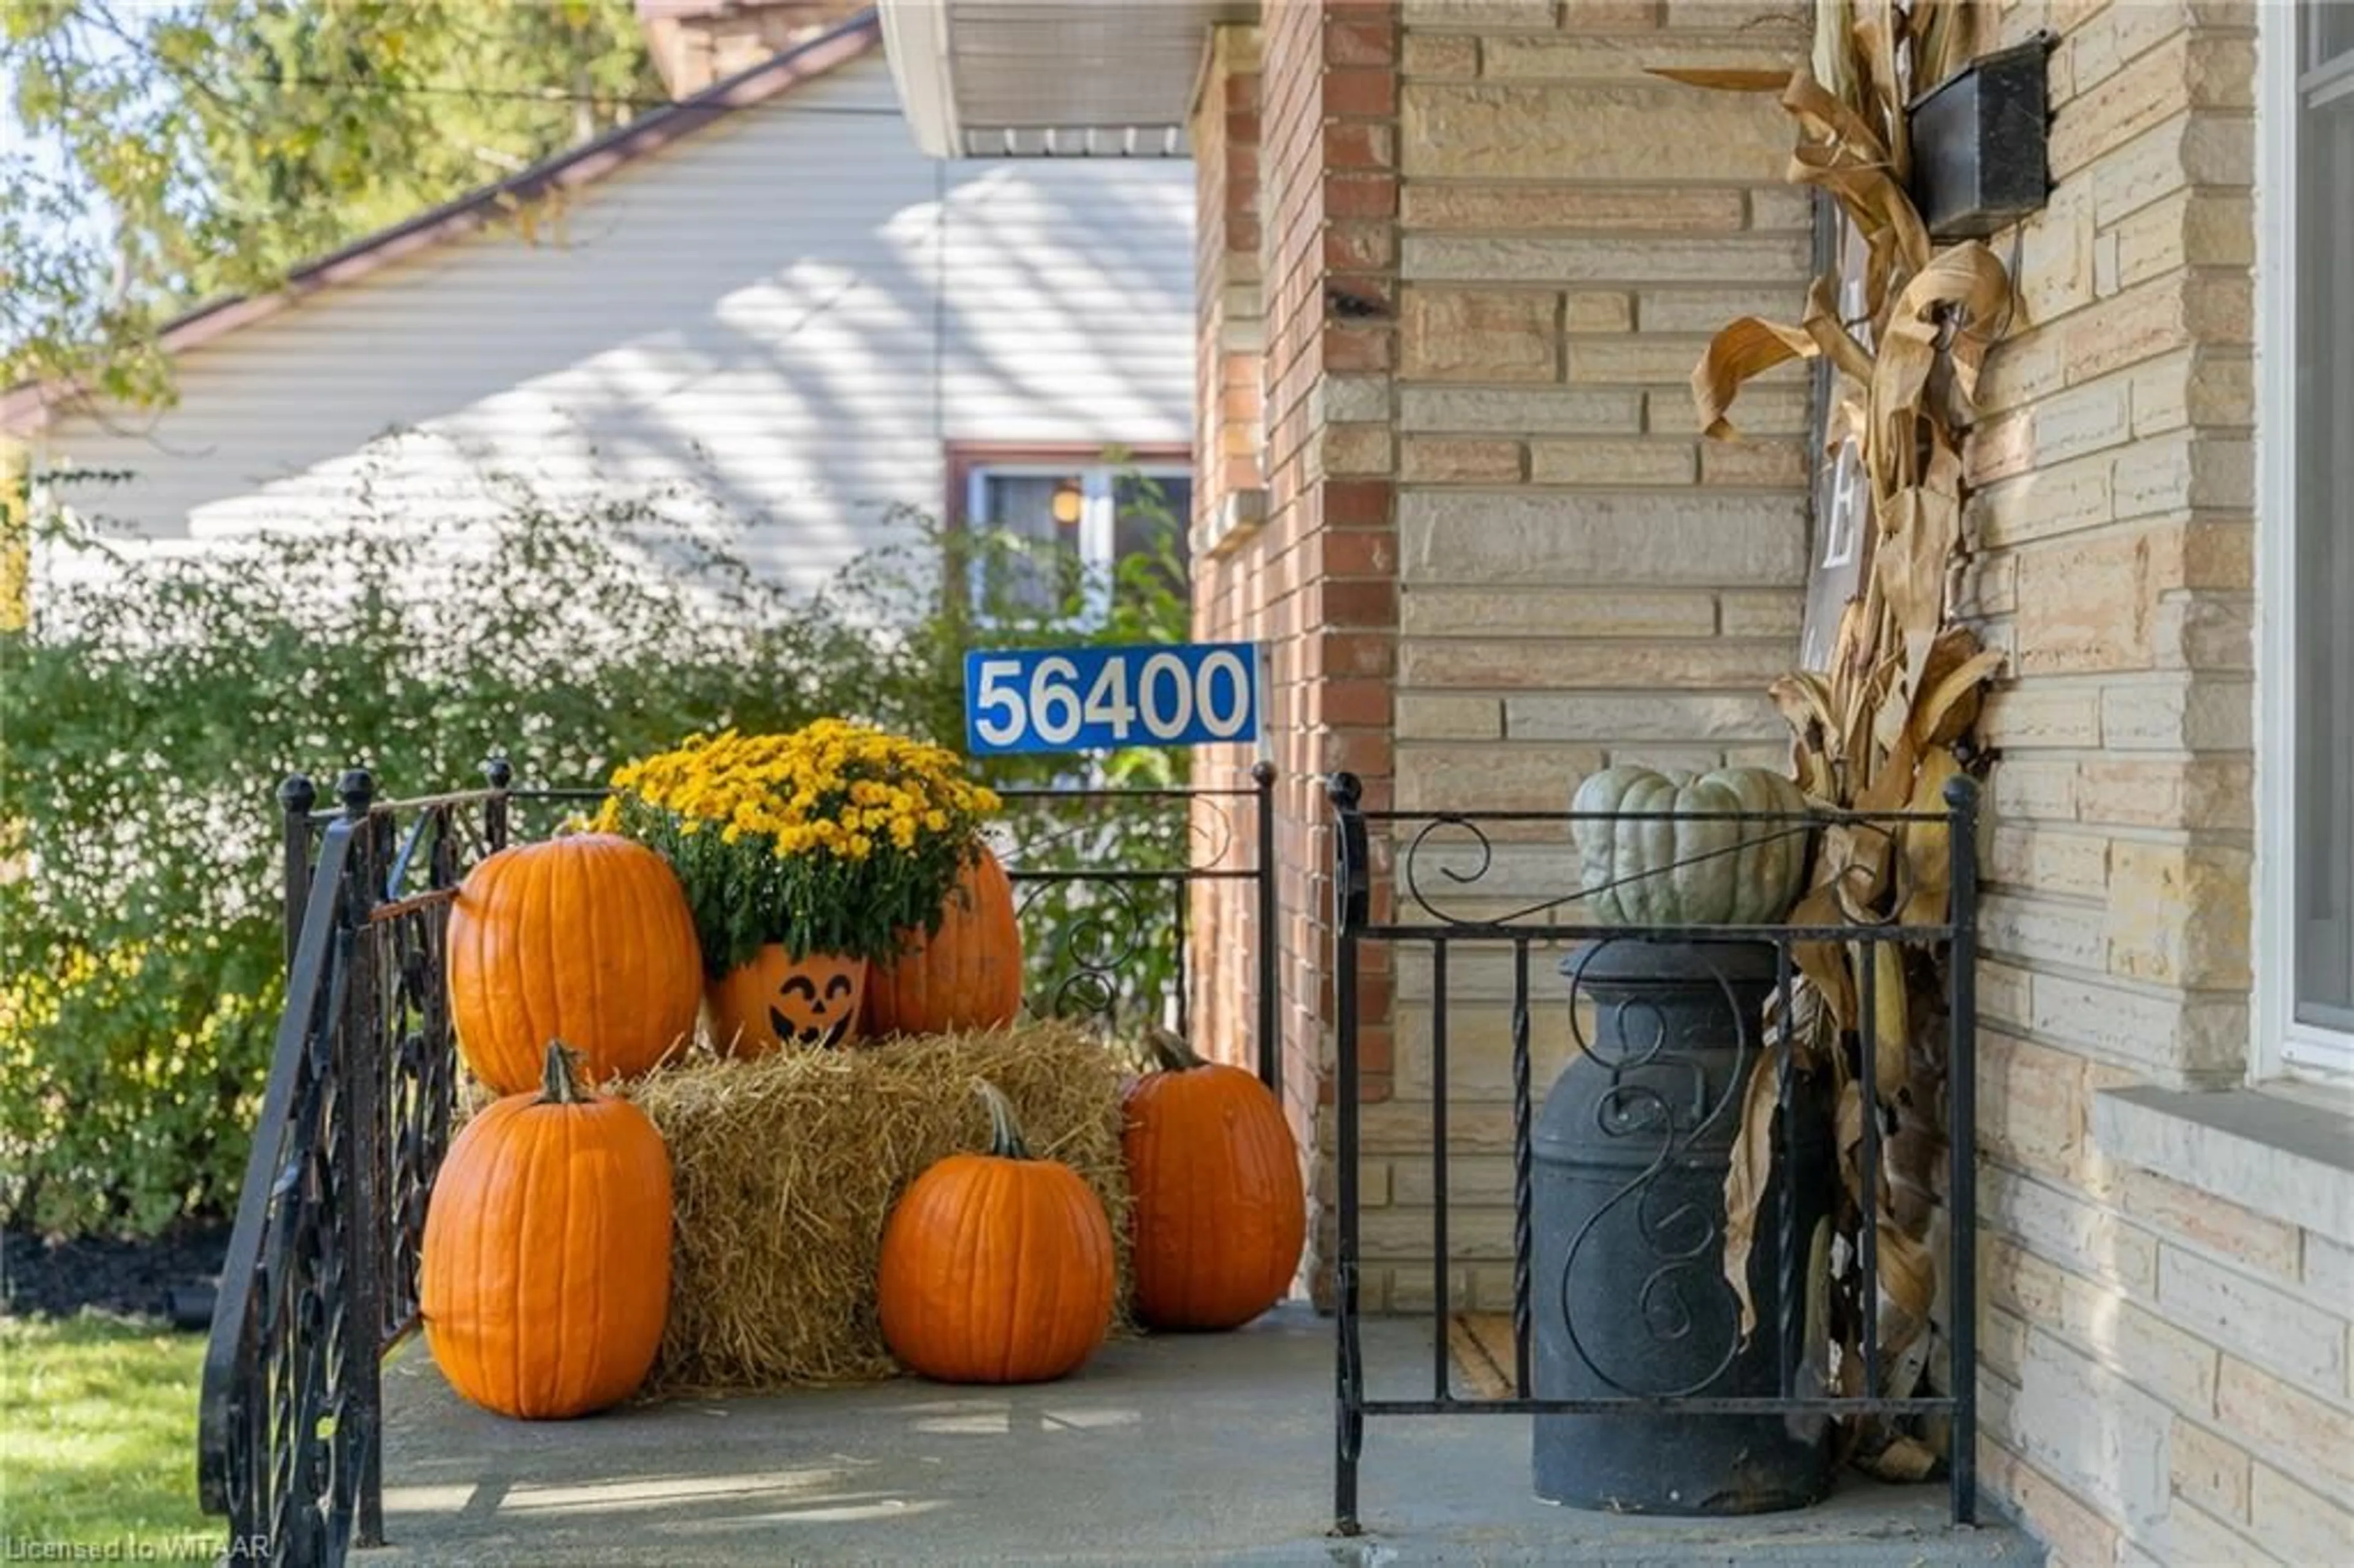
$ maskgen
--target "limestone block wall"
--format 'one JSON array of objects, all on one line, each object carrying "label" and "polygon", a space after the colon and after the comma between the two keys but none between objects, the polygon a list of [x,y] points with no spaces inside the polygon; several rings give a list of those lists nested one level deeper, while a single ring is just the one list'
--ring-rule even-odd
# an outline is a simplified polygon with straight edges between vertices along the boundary
[{"label": "limestone block wall", "polygon": [[2250,1040],[2255,409],[2253,394],[2254,5],[2027,0],[2002,9],[2004,42],[2052,26],[2052,206],[2016,232],[2024,317],[2014,339],[1990,360],[1969,465],[1978,485],[1968,608],[2012,659],[1983,727],[2002,756],[1992,776],[1981,966],[1985,1473],[2067,1564],[2354,1562],[2354,1236],[2292,1223],[2282,1213],[2354,1214],[2345,1193],[2274,1194],[2262,1213],[2136,1163],[2147,1150],[2116,1134],[2104,1097],[2128,1086],[2230,1086],[2247,1075]]},{"label": "limestone block wall", "polygon": [[[1398,358],[1391,375],[1335,376],[1331,401],[1352,411],[1346,461],[1396,476],[1399,567],[1394,765],[1397,802],[1405,809],[1563,810],[1577,779],[1614,761],[1691,768],[1787,760],[1787,733],[1764,691],[1796,658],[1807,557],[1807,383],[1795,374],[1764,382],[1744,401],[1744,441],[1702,444],[1688,380],[1710,333],[1742,313],[1795,318],[1810,272],[1810,207],[1779,181],[1790,141],[1787,119],[1769,99],[1702,92],[1645,74],[1652,65],[1790,67],[1808,47],[1803,6],[1751,4],[1409,3],[1405,6],[1399,94]],[[1460,950],[1449,965],[1451,1294],[1463,1306],[1508,1307],[1511,1260],[1510,954]],[[1429,1160],[1431,977],[1425,955],[1400,953],[1394,1015],[1394,1098],[1367,1116],[1367,1295],[1401,1309],[1427,1304],[1434,1173]],[[1567,844],[1552,834],[1510,847],[1467,906],[1544,897],[1576,885]],[[1540,1098],[1572,1045],[1558,953],[1532,953],[1533,1088]]]}]

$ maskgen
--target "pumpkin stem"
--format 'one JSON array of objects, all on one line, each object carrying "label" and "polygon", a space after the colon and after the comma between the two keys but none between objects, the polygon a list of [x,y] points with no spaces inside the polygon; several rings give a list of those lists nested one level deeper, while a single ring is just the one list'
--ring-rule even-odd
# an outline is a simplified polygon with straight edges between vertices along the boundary
[{"label": "pumpkin stem", "polygon": [[541,1104],[588,1104],[595,1097],[584,1090],[578,1077],[582,1053],[557,1039],[550,1039],[546,1049]]},{"label": "pumpkin stem", "polygon": [[975,1078],[974,1088],[988,1107],[991,1120],[990,1154],[995,1158],[1027,1160],[1034,1158],[1026,1145],[1010,1101],[995,1086],[983,1079]]},{"label": "pumpkin stem", "polygon": [[1182,1036],[1157,1022],[1148,1023],[1145,1039],[1156,1065],[1162,1071],[1181,1072],[1208,1065]]}]

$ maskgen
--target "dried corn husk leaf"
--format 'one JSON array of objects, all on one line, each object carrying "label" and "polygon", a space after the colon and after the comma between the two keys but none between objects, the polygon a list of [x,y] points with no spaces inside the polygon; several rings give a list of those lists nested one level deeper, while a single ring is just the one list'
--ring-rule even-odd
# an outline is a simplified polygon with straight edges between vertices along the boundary
[{"label": "dried corn husk leaf", "polygon": [[[1943,493],[1923,485],[1900,491],[1893,499],[1891,537],[1882,539],[1872,566],[1890,611],[1909,634],[1920,638],[1923,655],[1945,618],[1945,591],[1950,561],[1961,537],[1961,503],[1958,494]],[[1905,712],[1896,722],[1909,718],[1912,682],[1899,681],[1895,688],[1902,693]],[[1906,666],[1917,673],[1925,660]]]},{"label": "dried corn husk leaf", "polygon": [[[1856,1013],[1855,991],[1841,943],[1808,942],[1793,944],[1794,962],[1814,990],[1841,1032],[1852,1027]],[[1790,924],[1804,927],[1828,927],[1840,923],[1836,897],[1830,887],[1819,885],[1802,898],[1790,915]]]},{"label": "dried corn husk leaf", "polygon": [[1829,679],[1817,672],[1795,671],[1781,675],[1769,686],[1769,694],[1804,747],[1826,753],[1839,732],[1836,702]]},{"label": "dried corn husk leaf", "polygon": [[[1975,724],[1979,709],[1983,686],[1994,677],[2006,656],[1999,649],[1975,652],[1945,673],[1925,677],[1925,690],[1914,706],[1914,726],[1917,741],[1925,746],[1944,747],[1952,744]],[[1976,638],[1963,630],[1956,634],[1974,648]],[[1946,640],[1940,640],[1939,648],[1948,645]],[[1933,650],[1932,667],[1936,662]]]},{"label": "dried corn husk leaf", "polygon": [[1756,1315],[1748,1274],[1757,1214],[1767,1189],[1773,1164],[1773,1128],[1777,1118],[1778,1075],[1771,1050],[1756,1060],[1746,1082],[1724,1187],[1726,1218],[1723,1258],[1723,1274],[1739,1304],[1739,1338],[1745,1344],[1756,1326]]},{"label": "dried corn husk leaf", "polygon": [[1851,0],[1819,0],[1815,7],[1815,25],[1810,64],[1813,76],[1840,101],[1859,101],[1859,81],[1851,57],[1851,34],[1854,15]]},{"label": "dried corn husk leaf", "polygon": [[[1972,240],[1945,250],[1918,269],[1899,293],[1881,336],[1873,387],[1876,419],[1888,419],[1905,410],[1918,410],[1931,370],[1937,361],[1944,317],[1957,311],[1970,323],[1986,323],[2005,314],[2011,286],[2001,263],[1983,243]],[[1956,334],[1951,351],[1958,380],[1967,375],[1966,395],[1974,394],[1977,372],[1989,339],[1975,333]],[[1965,372],[1964,354],[1973,354]]]},{"label": "dried corn husk leaf", "polygon": [[1848,1185],[1851,1193],[1860,1195],[1861,1184],[1854,1173],[1863,1139],[1863,1104],[1860,1079],[1849,1078],[1840,1087],[1835,1112],[1835,1142],[1840,1157],[1848,1172]]},{"label": "dried corn husk leaf", "polygon": [[1646,67],[1647,73],[1691,86],[1717,90],[1742,92],[1786,92],[1791,81],[1791,72],[1785,70],[1728,68]]},{"label": "dried corn husk leaf", "polygon": [[[1941,820],[1906,822],[1902,828],[1903,853],[1898,922],[1908,926],[1942,923],[1946,916],[1950,883],[1951,832],[1947,823]],[[1917,812],[1943,811],[1945,786],[1961,772],[1958,762],[1948,747],[1930,748],[1921,758],[1908,810]]]},{"label": "dried corn husk leaf", "polygon": [[1937,1456],[1920,1441],[1903,1434],[1893,1434],[1885,1446],[1871,1452],[1858,1451],[1854,1462],[1877,1478],[1893,1482],[1916,1482],[1926,1478],[1935,1467]]},{"label": "dried corn husk leaf", "polygon": [[1729,439],[1737,433],[1724,415],[1744,382],[1795,359],[1812,359],[1819,349],[1805,331],[1752,316],[1739,318],[1721,329],[1711,341],[1691,375],[1692,393],[1704,434],[1712,439]]},{"label": "dried corn husk leaf", "polygon": [[1894,1101],[1906,1082],[1909,1044],[1907,989],[1901,948],[1893,942],[1871,942],[1869,960],[1873,968],[1873,1013],[1872,1033],[1874,1090],[1882,1101]]},{"label": "dried corn husk leaf", "polygon": [[1725,415],[1743,384],[1790,361],[1829,357],[1843,375],[1861,382],[1872,375],[1872,358],[1839,323],[1836,302],[1829,281],[1819,277],[1809,288],[1808,309],[1797,327],[1750,316],[1739,318],[1718,331],[1691,374],[1691,387],[1703,433],[1713,439],[1728,439],[1736,433]]},{"label": "dried corn husk leaf", "polygon": [[1925,91],[1947,79],[1979,52],[1980,18],[1976,5],[1949,4],[1915,6],[1911,27],[1914,37],[1914,69],[1916,91]]},{"label": "dried corn husk leaf", "polygon": [[[1843,607],[1828,667],[1776,681],[1772,696],[1791,726],[1794,770],[1808,792],[1835,809],[1937,812],[1999,660],[1948,618],[1961,561],[1965,486],[1958,432],[1971,417],[1984,361],[2016,313],[2012,281],[1989,249],[1975,242],[1935,250],[1909,197],[1907,101],[1967,59],[1977,33],[1974,0],[1818,0],[1811,63],[1787,78],[1779,101],[1797,126],[1787,179],[1825,191],[1847,217],[1849,264],[1861,263],[1861,319],[1841,320],[1836,274],[1810,288],[1806,317],[1796,323],[1732,323],[1692,376],[1696,412],[1714,434],[1744,381],[1791,359],[1829,359],[1835,370],[1824,450],[1853,446],[1871,506],[1856,592]],[[1804,989],[1834,1042],[1870,1034],[1874,1090],[1895,1107],[1877,1171],[1859,1169],[1866,1105],[1849,1052],[1827,1048],[1820,1058],[1835,1075],[1838,1165],[1848,1197],[1819,1285],[1838,1295],[1829,1383],[1842,1393],[1863,1394],[1858,1326],[1866,1308],[1880,1320],[1884,1393],[1905,1393],[1927,1376],[1944,1297],[1934,1239],[1943,1234],[1944,1141],[1940,1119],[1946,1095],[1940,955],[1884,943],[1812,942],[1795,952]],[[1790,919],[1811,926],[1942,919],[1950,894],[1948,832],[1927,821],[1874,835],[1845,823],[1826,831],[1812,885]],[[1840,1449],[1879,1474],[1918,1478],[1935,1464],[1946,1441],[1941,1425],[1864,1416],[1842,1423]],[[1854,1233],[1870,1192],[1885,1296],[1867,1308]],[[1766,92],[1773,73],[1659,73],[1726,90]],[[1728,1176],[1728,1194],[1748,1206],[1742,1259],[1753,1243],[1758,1170]],[[1774,1099],[1752,1088],[1744,1114],[1770,1128]],[[1872,1017],[1859,1018],[1864,976],[1872,981]]]}]

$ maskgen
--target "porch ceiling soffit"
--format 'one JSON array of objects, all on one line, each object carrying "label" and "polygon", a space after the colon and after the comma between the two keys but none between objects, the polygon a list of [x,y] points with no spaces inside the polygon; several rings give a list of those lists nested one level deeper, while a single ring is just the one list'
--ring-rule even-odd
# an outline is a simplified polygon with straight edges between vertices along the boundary
[{"label": "porch ceiling soffit", "polygon": [[1213,25],[1257,19],[1257,0],[879,0],[879,22],[905,112],[921,149],[932,157],[1188,157],[1187,127]]}]

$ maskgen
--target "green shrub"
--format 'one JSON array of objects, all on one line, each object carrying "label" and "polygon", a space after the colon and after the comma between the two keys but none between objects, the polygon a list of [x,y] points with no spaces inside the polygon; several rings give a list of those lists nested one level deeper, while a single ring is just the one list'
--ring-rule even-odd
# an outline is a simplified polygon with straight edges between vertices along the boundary
[{"label": "green shrub", "polygon": [[[976,553],[1021,546],[898,518],[903,541],[864,556],[812,597],[756,578],[739,553],[743,527],[703,485],[556,499],[509,475],[482,473],[461,533],[379,499],[378,480],[408,437],[392,437],[362,461],[344,527],[270,532],[193,556],[116,551],[102,529],[62,515],[40,520],[45,572],[29,629],[0,636],[0,1220],[53,1230],[151,1233],[182,1213],[219,1213],[234,1203],[280,1008],[281,962],[276,788],[287,773],[369,767],[383,795],[473,786],[486,756],[509,755],[523,783],[601,783],[616,762],[705,727],[785,728],[835,713],[961,746],[961,656],[977,631],[942,586]],[[1186,603],[1170,559],[1125,563],[1108,626],[1083,632],[1043,616],[987,629],[991,645],[1182,638]],[[1130,863],[1182,863],[1184,843],[1165,812],[1105,824]],[[1039,783],[1070,771],[1070,758],[994,760],[982,771],[996,785]],[[1141,752],[1108,764],[1120,777],[1176,779],[1182,755]],[[1103,850],[1093,837],[1042,840],[1042,854],[1078,865]],[[97,553],[119,556],[102,578],[54,569]]]}]

